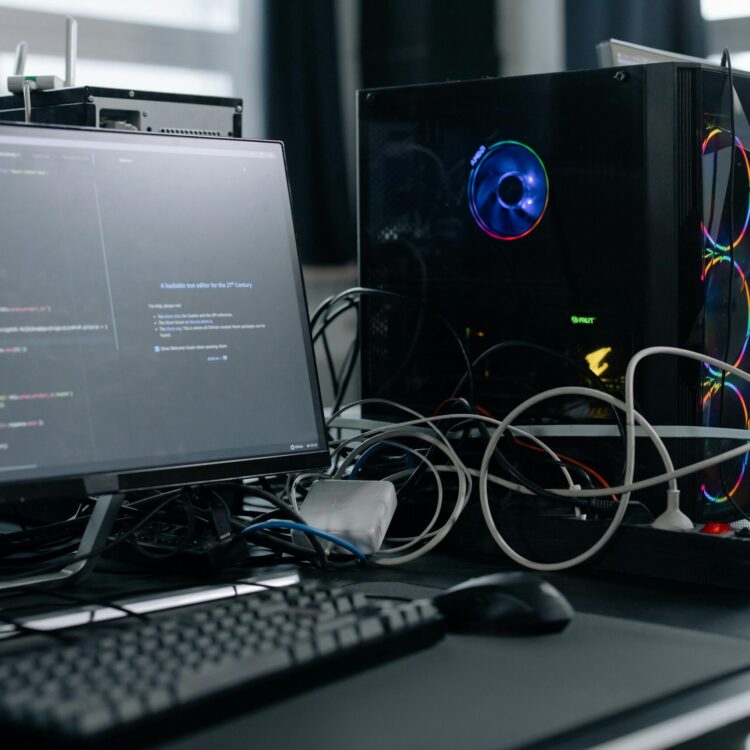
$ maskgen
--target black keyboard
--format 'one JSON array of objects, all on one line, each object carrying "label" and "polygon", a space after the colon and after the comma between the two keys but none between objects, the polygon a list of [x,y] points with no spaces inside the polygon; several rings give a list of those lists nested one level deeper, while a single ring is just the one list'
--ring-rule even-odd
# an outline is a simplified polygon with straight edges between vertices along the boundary
[{"label": "black keyboard", "polygon": [[[362,594],[323,588],[312,581],[287,587],[259,592],[205,606],[193,607],[107,627],[89,626],[78,642],[11,654],[0,659],[0,736],[78,745],[126,739],[132,748],[133,736],[157,737],[177,726],[186,729],[233,712],[261,702],[283,697],[344,674],[434,643],[443,635],[443,619],[429,600],[376,605]],[[171,714],[179,721],[164,721]]]}]

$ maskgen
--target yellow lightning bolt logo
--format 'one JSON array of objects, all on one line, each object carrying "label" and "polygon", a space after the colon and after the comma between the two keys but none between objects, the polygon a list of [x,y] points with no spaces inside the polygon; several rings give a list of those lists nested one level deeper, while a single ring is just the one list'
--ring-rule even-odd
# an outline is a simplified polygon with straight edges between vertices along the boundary
[{"label": "yellow lightning bolt logo", "polygon": [[609,363],[604,361],[608,355],[612,351],[612,347],[603,347],[592,352],[586,355],[585,358],[590,370],[597,376],[601,376],[609,367]]}]

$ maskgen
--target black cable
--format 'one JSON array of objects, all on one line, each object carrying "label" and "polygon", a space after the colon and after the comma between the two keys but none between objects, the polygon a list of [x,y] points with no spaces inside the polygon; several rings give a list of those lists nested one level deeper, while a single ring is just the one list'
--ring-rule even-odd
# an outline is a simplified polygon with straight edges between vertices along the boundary
[{"label": "black cable", "polygon": [[[562,361],[580,372],[599,386],[603,392],[608,392],[607,387],[598,375],[574,359],[552,349],[535,343],[519,340],[510,340],[490,346],[475,359],[472,367],[476,368],[485,358],[501,350],[513,348],[524,348],[539,352]],[[497,452],[496,455],[505,469],[510,472],[516,481],[540,496],[553,499],[553,495],[525,477],[508,461],[502,453]],[[624,453],[627,449],[627,441],[625,428],[618,410],[612,407],[615,422],[621,437]],[[454,396],[459,392],[463,385],[463,380],[458,383],[454,391]],[[624,475],[624,462],[620,475],[620,480]],[[488,434],[485,426],[483,436]],[[559,496],[554,497],[559,500]]]},{"label": "black cable", "polygon": [[317,554],[313,549],[300,546],[290,541],[268,531],[259,531],[254,533],[254,543],[267,548],[294,556],[295,558],[299,558],[313,562],[317,562]]},{"label": "black cable", "polygon": [[[312,339],[313,345],[320,339],[322,339],[326,361],[333,388],[334,397],[337,397],[340,391],[339,383],[331,351],[326,332],[329,326],[338,318],[345,313],[353,308],[358,309],[358,300],[350,300],[348,303],[340,307],[335,313],[331,314],[331,308],[327,307],[325,313],[322,326],[318,331],[314,333]],[[334,299],[330,297],[323,304],[328,304],[328,300]]]},{"label": "black cable", "polygon": [[320,320],[332,306],[341,301],[365,297],[378,297],[400,301],[426,313],[444,325],[459,348],[465,372],[463,382],[467,382],[468,398],[472,403],[474,398],[474,378],[471,362],[465,346],[458,333],[448,319],[435,311],[427,304],[407,295],[392,291],[363,287],[352,287],[328,298],[316,309],[310,320],[310,329],[314,331]]},{"label": "black cable", "polygon": [[[67,565],[99,557],[121,543],[128,539],[147,523],[168,504],[174,500],[174,496],[182,492],[182,488],[164,494],[170,495],[140,521],[114,540],[100,549],[84,554],[72,554],[68,559],[64,557],[58,558],[56,563],[26,571],[23,575],[7,578],[0,578],[1,581],[21,580],[31,575],[38,575],[58,571]],[[2,593],[12,593],[12,591]]]},{"label": "black cable", "polygon": [[[499,462],[504,470],[519,484],[527,488],[537,496],[566,505],[600,511],[609,509],[609,503],[601,503],[598,498],[579,499],[561,496],[542,487],[526,477],[507,459],[498,445],[493,451],[493,455]],[[449,403],[459,405],[465,410],[467,417],[460,420],[459,425],[475,422],[482,439],[489,443],[490,435],[484,420],[478,418],[477,410],[463,397],[453,397]],[[421,462],[401,488],[401,492],[405,494],[414,490],[426,472],[426,466],[425,462]],[[427,450],[426,458],[431,461],[437,449],[433,447]],[[505,440],[514,440],[510,434],[506,432]],[[566,465],[561,461],[555,465]]]},{"label": "black cable", "polygon": [[[325,556],[321,560],[315,548],[303,547],[285,539],[280,538],[270,532],[257,535],[263,542],[262,546],[267,546],[273,551],[277,550],[300,558],[318,560],[322,566],[325,562]],[[272,493],[242,484],[226,483],[212,484],[212,487],[223,486],[241,487],[247,494],[256,496],[273,503],[276,507],[272,514],[279,514],[287,516],[304,523],[303,519],[289,506]],[[189,518],[187,534],[180,545],[165,553],[156,553],[139,546],[139,551],[149,557],[160,559],[172,556],[185,547],[194,534],[195,522],[196,515],[194,505],[187,494],[182,500]],[[212,490],[212,495],[228,508],[224,499],[218,492]],[[239,532],[225,541],[233,541],[242,537]],[[234,525],[243,530],[246,524],[235,520]]]},{"label": "black cable", "polygon": [[153,494],[149,494],[145,497],[139,498],[132,500],[128,498],[127,502],[123,506],[123,510],[130,510],[135,508],[139,508],[140,505],[157,501],[168,496],[172,496],[176,493],[180,492],[185,488],[181,488],[177,489],[160,491]]},{"label": "black cable", "polygon": [[[13,590],[13,593],[21,593],[23,592],[35,595],[41,595],[60,600],[80,605],[100,605],[122,612],[128,616],[132,616],[140,620],[146,620],[151,619],[145,614],[136,612],[105,598],[100,597],[92,598],[83,597],[68,593],[64,593],[54,590],[39,590],[32,587],[21,587]],[[90,624],[99,623],[90,619]]]},{"label": "black cable", "polygon": [[[469,385],[468,405],[472,412],[475,391],[474,370],[485,358],[498,351],[509,348],[528,348],[558,359],[582,373],[599,386],[602,391],[609,392],[601,379],[587,367],[573,359],[556,351],[535,343],[517,340],[502,342],[488,348],[477,357],[473,363],[468,361],[468,354],[459,336],[448,321],[427,308],[434,315],[443,321],[455,337],[468,365],[453,393],[454,398],[468,381]],[[363,296],[367,294],[390,296],[407,301],[425,310],[425,305],[413,299],[397,293],[359,287],[348,290],[327,298],[317,309],[311,318],[311,328],[314,328],[321,316],[326,320],[331,307],[343,298],[349,300],[353,295]],[[504,467],[518,482],[538,495],[559,501],[560,497],[551,493],[525,477],[496,449],[495,453]],[[402,488],[407,491],[415,486],[424,474],[425,466],[420,465]],[[618,410],[613,408],[614,419],[625,448],[626,444],[625,428]],[[489,439],[489,434],[483,424],[479,421],[479,428],[485,438]]]},{"label": "black cable", "polygon": [[[419,483],[425,475],[428,469],[427,463],[421,460],[418,465],[406,481],[399,489],[399,494],[405,496],[414,491]],[[439,449],[434,446],[430,446],[425,454],[425,458],[434,463],[435,456]],[[473,413],[473,408],[465,398],[452,398],[451,402],[455,401],[463,404],[467,410]],[[463,431],[462,441],[468,433],[468,428]],[[438,409],[435,416],[439,414],[440,410]]]},{"label": "black cable", "polygon": [[86,525],[89,516],[80,517],[24,529],[16,532],[10,532],[0,535],[0,557],[19,553],[19,548],[12,548],[5,551],[5,547],[29,547],[37,550],[42,542],[36,541],[36,537],[43,537],[51,535],[50,541],[54,542],[63,539],[70,539],[71,543],[81,535],[72,535],[68,533]]},{"label": "black cable", "polygon": [[339,387],[335,366],[327,335],[326,334],[327,327],[321,330],[321,337],[325,356],[334,393],[338,393]]},{"label": "black cable", "polygon": [[[566,460],[560,457],[554,459],[537,446],[527,443],[521,445],[533,451],[529,456],[538,462],[559,468],[565,468],[570,472],[577,474],[584,481],[588,488],[595,489],[589,474],[583,467]],[[512,434],[512,430],[508,430],[511,432],[511,438],[517,445],[517,441],[523,440],[523,436],[519,437]],[[470,418],[464,421],[468,424],[481,421],[473,418]],[[459,428],[464,423],[460,423],[451,429]]]},{"label": "black cable", "polygon": [[145,557],[157,560],[163,560],[171,558],[175,556],[186,548],[195,535],[196,525],[196,513],[189,494],[190,490],[184,490],[181,495],[182,505],[185,512],[187,522],[186,531],[180,542],[171,549],[161,552],[154,552],[138,542],[137,537],[131,538],[131,544],[138,553]]},{"label": "black cable", "polygon": [[74,641],[72,638],[56,630],[46,630],[33,628],[22,623],[18,620],[7,615],[0,611],[0,621],[12,626],[20,634],[42,636],[50,638],[68,644]]},{"label": "black cable", "polygon": [[[267,491],[252,485],[247,485],[241,482],[225,482],[215,486],[227,486],[236,488],[240,488],[247,494],[265,499],[290,519],[300,523],[307,524],[307,522],[293,507],[282,500],[272,492]],[[310,542],[316,555],[321,567],[326,567],[327,559],[326,553],[317,537],[308,533],[306,537]]]},{"label": "black cable", "polygon": [[[268,477],[259,477],[258,482],[264,490],[273,494],[274,491],[270,481],[269,481]],[[247,485],[243,485],[243,487],[247,487]]]},{"label": "black cable", "polygon": [[[559,352],[539,344],[521,340],[509,340],[492,345],[479,354],[472,364],[472,372],[484,359],[497,352],[505,349],[522,348],[537,351],[551,357],[555,358],[579,371],[592,381],[604,392],[609,392],[606,386],[599,376],[583,364],[572,358]],[[626,435],[625,428],[618,410],[613,407],[613,415],[623,442],[623,448],[626,449]],[[458,396],[465,381],[463,377],[457,385],[452,395],[453,397]]]},{"label": "black cable", "polygon": [[[424,320],[424,308],[419,308],[417,320],[414,326],[414,332],[411,338],[408,349],[401,359],[399,364],[378,387],[378,394],[387,393],[391,386],[401,375],[411,361],[419,343]],[[317,333],[322,335],[330,323],[353,306],[357,313],[357,346],[355,359],[351,364],[351,373],[359,357],[359,334],[361,330],[361,322],[360,318],[361,304],[358,299],[354,305],[348,304],[341,307],[333,314],[329,314],[330,310],[325,313],[323,320],[323,328]],[[341,392],[345,394],[346,389],[341,387],[339,383],[334,383],[336,396],[340,396]],[[336,402],[341,403],[344,398],[338,397]],[[313,340],[317,340],[317,334]]]},{"label": "black cable", "polygon": [[[352,298],[347,304],[343,305],[333,312],[328,307],[324,317],[322,327],[318,331],[313,334],[312,339],[313,343],[317,342],[319,338],[323,335],[328,326],[332,324],[335,320],[348,311],[358,307],[358,300]],[[317,309],[321,310],[322,305]],[[323,305],[327,303],[324,301]]]},{"label": "black cable", "polygon": [[[529,479],[509,461],[497,445],[492,454],[499,462],[504,470],[519,484],[532,491],[535,495],[558,503],[600,511],[612,509],[610,502],[601,502],[599,498],[575,498],[563,497],[541,486]],[[481,434],[483,439],[489,442],[490,435],[486,425],[483,420],[475,419],[477,427]],[[515,441],[509,430],[504,436],[506,443]],[[463,399],[457,400],[466,408],[470,408],[469,404]],[[553,463],[559,466],[565,465],[562,461]]]},{"label": "black cable", "polygon": [[[274,508],[273,510],[255,514],[254,512],[245,510],[242,511],[242,516],[245,517],[247,516],[251,518],[252,523],[258,523],[270,520],[274,520],[283,517],[283,513],[278,509]],[[232,519],[232,523],[239,528],[244,528],[247,524],[237,519]]]},{"label": "black cable", "polygon": [[343,362],[341,375],[338,381],[338,386],[335,392],[335,398],[332,409],[335,412],[339,410],[342,404],[357,363],[359,347],[359,335],[357,334],[352,342]]},{"label": "black cable", "polygon": [[10,570],[27,568],[31,565],[40,564],[52,560],[58,559],[62,556],[75,552],[80,546],[80,537],[75,539],[67,540],[53,547],[46,547],[39,551],[14,553],[14,555],[6,556],[2,559],[2,569]]}]

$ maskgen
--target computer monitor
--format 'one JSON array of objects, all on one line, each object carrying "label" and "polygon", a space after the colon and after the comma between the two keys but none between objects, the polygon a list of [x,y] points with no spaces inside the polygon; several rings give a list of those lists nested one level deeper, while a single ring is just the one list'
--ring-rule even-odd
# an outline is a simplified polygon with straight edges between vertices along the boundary
[{"label": "computer monitor", "polygon": [[327,464],[327,444],[293,224],[283,148],[281,143],[38,126],[0,123],[0,504],[20,498],[100,494],[310,469]]}]

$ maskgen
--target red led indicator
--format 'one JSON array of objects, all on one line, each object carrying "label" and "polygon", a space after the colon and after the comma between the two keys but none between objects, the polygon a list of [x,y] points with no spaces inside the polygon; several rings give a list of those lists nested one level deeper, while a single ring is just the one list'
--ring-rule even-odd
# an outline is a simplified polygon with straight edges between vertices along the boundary
[{"label": "red led indicator", "polygon": [[717,535],[724,534],[732,532],[732,528],[730,524],[721,522],[708,522],[701,530],[702,533]]}]

